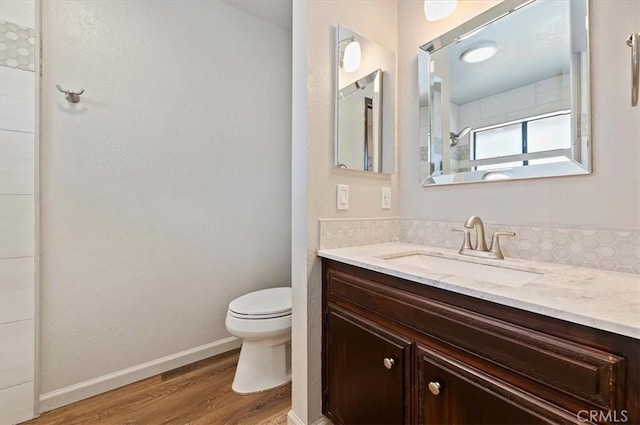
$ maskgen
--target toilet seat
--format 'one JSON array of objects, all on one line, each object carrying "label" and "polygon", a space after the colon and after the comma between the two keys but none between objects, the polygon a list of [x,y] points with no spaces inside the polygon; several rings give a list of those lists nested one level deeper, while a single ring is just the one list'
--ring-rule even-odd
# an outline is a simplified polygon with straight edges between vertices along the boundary
[{"label": "toilet seat", "polygon": [[255,320],[279,318],[291,315],[291,287],[278,287],[253,292],[237,298],[230,303],[228,311],[229,315],[240,319]]},{"label": "toilet seat", "polygon": [[233,317],[240,319],[251,320],[261,320],[277,318],[289,316],[291,315],[291,311],[280,313],[255,315],[238,313],[233,311],[229,310],[228,314]]}]

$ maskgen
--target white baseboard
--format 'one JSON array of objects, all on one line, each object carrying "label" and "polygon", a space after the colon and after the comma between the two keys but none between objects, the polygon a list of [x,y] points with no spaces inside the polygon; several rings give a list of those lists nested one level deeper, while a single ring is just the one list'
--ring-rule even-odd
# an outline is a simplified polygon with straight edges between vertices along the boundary
[{"label": "white baseboard", "polygon": [[41,413],[121,387],[159,374],[183,366],[232,350],[241,346],[242,340],[233,337],[229,337],[214,342],[163,357],[99,377],[43,394],[39,398],[39,408]]},{"label": "white baseboard", "polygon": [[[303,420],[299,418],[296,413],[292,410],[290,410],[287,415],[288,425],[307,425]],[[309,425],[333,425],[331,421],[324,416],[322,416]]]}]

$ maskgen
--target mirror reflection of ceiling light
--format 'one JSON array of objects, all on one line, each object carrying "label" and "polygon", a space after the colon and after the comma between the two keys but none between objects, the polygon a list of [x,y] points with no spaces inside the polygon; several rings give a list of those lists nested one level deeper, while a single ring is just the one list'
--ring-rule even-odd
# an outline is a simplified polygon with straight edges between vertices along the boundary
[{"label": "mirror reflection of ceiling light", "polygon": [[460,60],[467,63],[477,63],[488,60],[496,54],[498,50],[496,43],[492,42],[484,42],[473,46],[464,51],[460,56]]},{"label": "mirror reflection of ceiling light", "polygon": [[354,72],[359,68],[361,61],[361,47],[359,42],[354,39],[356,38],[351,38],[342,41],[338,44],[345,46],[341,51],[341,56],[340,65],[346,73],[350,73]]},{"label": "mirror reflection of ceiling light", "polygon": [[443,19],[452,14],[455,10],[457,6],[457,0],[424,0],[424,13],[427,21],[435,21]]}]

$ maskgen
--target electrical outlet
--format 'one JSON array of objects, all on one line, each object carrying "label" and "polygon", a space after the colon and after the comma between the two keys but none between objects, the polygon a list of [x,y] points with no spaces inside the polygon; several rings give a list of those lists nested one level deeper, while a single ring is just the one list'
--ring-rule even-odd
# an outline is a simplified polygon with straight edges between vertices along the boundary
[{"label": "electrical outlet", "polygon": [[391,207],[391,188],[389,187],[382,187],[381,194],[381,208],[384,209],[390,209]]},{"label": "electrical outlet", "polygon": [[349,185],[342,185],[338,184],[336,188],[336,196],[337,194],[336,202],[336,206],[337,210],[348,210],[349,206]]}]

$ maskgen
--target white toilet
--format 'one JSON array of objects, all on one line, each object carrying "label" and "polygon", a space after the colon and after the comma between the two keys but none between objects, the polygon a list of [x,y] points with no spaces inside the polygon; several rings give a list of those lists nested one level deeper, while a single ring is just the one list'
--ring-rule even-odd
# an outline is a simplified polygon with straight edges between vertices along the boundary
[{"label": "white toilet", "polygon": [[288,383],[291,379],[290,354],[291,326],[291,287],[277,287],[253,292],[242,296],[230,302],[226,319],[226,327],[229,333],[243,340],[241,351],[232,387],[236,393],[245,394],[259,392]]}]

